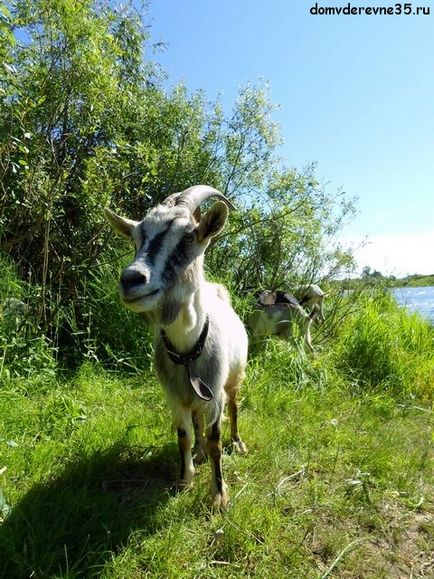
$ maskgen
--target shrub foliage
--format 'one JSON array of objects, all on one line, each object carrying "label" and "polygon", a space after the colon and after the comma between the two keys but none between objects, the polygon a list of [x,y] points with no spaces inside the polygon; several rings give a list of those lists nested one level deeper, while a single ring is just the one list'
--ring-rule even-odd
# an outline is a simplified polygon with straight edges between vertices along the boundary
[{"label": "shrub foliage", "polygon": [[[352,216],[355,207],[341,191],[331,193],[316,177],[314,164],[298,170],[284,166],[278,156],[281,140],[267,86],[243,86],[231,111],[225,111],[219,102],[209,102],[203,92],[191,93],[182,85],[165,90],[164,74],[153,59],[146,13],[141,14],[131,5],[116,6],[110,2],[59,0],[15,0],[1,7],[0,126],[0,244],[3,279],[0,296],[6,315],[2,315],[3,369],[26,376],[32,368],[50,372],[58,355],[73,364],[84,358],[109,360],[116,367],[149,367],[149,330],[117,303],[117,278],[132,254],[126,242],[113,237],[102,216],[105,205],[138,220],[152,206],[173,192],[198,183],[208,183],[227,194],[238,207],[218,241],[208,251],[206,266],[212,278],[225,281],[236,295],[237,306],[246,313],[253,302],[252,290],[262,287],[290,289],[298,283],[313,281],[325,283],[351,264],[351,256],[332,241],[344,222]],[[392,326],[387,307],[365,303],[358,309],[359,321],[343,323],[358,302],[334,293],[329,299],[328,324],[316,330],[316,342],[322,344],[345,328],[348,336],[340,353],[342,366],[350,369],[355,380],[369,382],[399,381],[410,362],[401,360],[401,370],[397,370]],[[9,299],[22,301],[24,311],[7,314]],[[405,334],[409,347],[422,338],[413,326]],[[306,377],[304,365],[294,361],[293,368]]]},{"label": "shrub foliage", "polygon": [[[274,108],[266,86],[243,87],[231,112],[225,112],[219,102],[210,103],[202,92],[191,94],[181,85],[165,91],[162,81],[164,75],[151,58],[152,48],[145,14],[139,14],[133,6],[116,6],[109,2],[61,0],[16,0],[2,6],[0,88],[0,249],[15,263],[20,278],[30,283],[39,296],[32,317],[52,339],[64,346],[77,347],[70,335],[87,331],[91,306],[104,291],[111,294],[119,264],[128,250],[122,242],[113,239],[101,215],[104,205],[139,219],[149,207],[169,194],[194,184],[207,183],[225,192],[239,208],[221,239],[210,251],[207,266],[218,278],[222,274],[240,289],[296,283],[301,279],[325,276],[348,264],[350,257],[329,241],[354,209],[341,193],[329,194],[315,176],[314,165],[299,171],[283,167],[278,157],[279,131],[272,118]],[[108,264],[113,266],[112,287],[101,287],[91,297],[92,288],[108,283]],[[94,320],[99,316],[98,308],[91,312]]]}]

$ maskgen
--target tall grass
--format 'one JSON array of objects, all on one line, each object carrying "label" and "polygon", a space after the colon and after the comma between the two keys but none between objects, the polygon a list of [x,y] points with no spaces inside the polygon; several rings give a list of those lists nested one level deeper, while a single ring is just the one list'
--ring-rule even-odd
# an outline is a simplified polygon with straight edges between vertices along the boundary
[{"label": "tall grass", "polygon": [[346,320],[339,336],[336,348],[336,364],[356,386],[387,390],[399,395],[413,395],[427,400],[432,399],[434,387],[434,359],[433,355],[434,329],[417,314],[410,314],[398,306],[392,296],[386,292],[366,293],[360,301],[358,310]]},{"label": "tall grass", "polygon": [[78,309],[81,315],[81,324],[77,323],[75,316],[76,307],[66,307],[62,315],[66,318],[79,348],[84,349],[85,356],[89,359],[101,361],[112,369],[128,372],[135,372],[149,368],[152,362],[152,329],[144,323],[140,316],[129,311],[120,303],[118,286],[121,272],[127,263],[128,257],[115,257],[114,263],[101,263],[94,273],[89,271],[86,285],[83,289]]},{"label": "tall grass", "polygon": [[[0,280],[0,378],[29,376],[39,372],[52,373],[56,367],[76,367],[86,360],[102,362],[109,368],[133,373],[150,367],[152,358],[152,331],[138,316],[130,312],[119,303],[118,282],[121,271],[129,257],[114,255],[112,261],[98,264],[94,271],[88,271],[85,283],[78,294],[63,302],[59,302],[59,294],[45,292],[45,306],[51,299],[50,308],[55,314],[49,336],[43,332],[43,315],[39,287],[20,279],[14,266],[5,255],[0,255],[0,266],[3,275]],[[15,300],[16,306],[12,311],[8,304],[9,299]]]},{"label": "tall grass", "polygon": [[[308,356],[300,343],[267,339],[251,345],[251,367],[253,372],[256,364],[268,368],[267,389],[272,388],[273,382],[296,384],[298,389],[311,385],[320,390],[332,375],[335,382],[349,380],[353,389],[365,389],[386,390],[398,396],[416,396],[424,400],[432,400],[434,379],[433,328],[416,314],[411,314],[398,307],[391,294],[384,290],[373,291],[350,295],[351,307],[346,307],[341,296],[335,295],[340,311],[346,312],[339,324],[335,324],[336,314],[330,322],[333,327],[328,338],[324,338],[328,330],[320,327],[316,333],[320,343],[315,356]],[[1,256],[0,263],[3,273],[0,283],[0,298],[2,305],[11,297],[24,302],[26,312],[10,315],[3,311],[0,319],[0,341],[2,348],[0,363],[0,377],[27,376],[43,372],[51,375],[55,369],[57,359],[77,366],[85,359],[101,362],[111,369],[130,372],[152,368],[152,329],[146,326],[139,317],[120,305],[117,286],[120,272],[129,259],[128,255],[114,255],[110,262],[100,263],[94,272],[88,272],[87,281],[78,297],[57,308],[56,336],[44,336],[38,323],[38,288],[19,280],[14,268],[6,257]],[[252,306],[252,296],[238,294],[230,285],[234,307],[245,320]],[[329,307],[334,313],[333,296]]]},{"label": "tall grass", "polygon": [[0,382],[15,377],[23,376],[28,377],[36,374],[49,376],[54,373],[55,365],[55,349],[53,343],[42,331],[40,326],[32,314],[32,309],[38,298],[38,289],[20,279],[12,262],[4,255],[0,253],[0,269],[2,273],[0,277]]}]

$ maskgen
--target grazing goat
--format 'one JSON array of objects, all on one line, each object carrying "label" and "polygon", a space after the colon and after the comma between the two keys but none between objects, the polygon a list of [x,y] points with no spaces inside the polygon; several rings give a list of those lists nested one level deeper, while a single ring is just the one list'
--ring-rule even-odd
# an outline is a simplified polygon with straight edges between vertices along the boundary
[{"label": "grazing goat", "polygon": [[311,313],[316,310],[318,314],[318,318],[322,321],[325,321],[323,305],[324,299],[328,294],[321,289],[317,284],[308,284],[299,287],[293,292],[302,307]]},{"label": "grazing goat", "polygon": [[[155,327],[154,339],[155,363],[157,374],[165,390],[177,432],[181,463],[180,485],[190,485],[194,474],[193,457],[208,454],[212,471],[211,490],[213,505],[224,508],[229,500],[222,472],[221,418],[227,397],[231,426],[231,436],[235,451],[245,453],[247,449],[239,436],[237,422],[238,411],[236,399],[246,371],[248,341],[245,328],[230,304],[229,294],[223,286],[206,281],[203,268],[203,257],[210,240],[222,230],[232,205],[224,195],[209,186],[199,185],[169,196],[162,203],[151,209],[140,223],[121,217],[106,208],[106,217],[115,231],[132,239],[136,249],[135,259],[122,272],[120,282],[120,298],[127,308],[140,314]],[[199,205],[211,196],[220,199],[201,218]],[[195,446],[192,453],[191,422],[195,433]]]},{"label": "grazing goat", "polygon": [[299,333],[307,347],[311,351],[313,351],[310,329],[311,325],[317,314],[317,309],[310,314],[306,313],[300,305],[295,303],[275,303],[254,310],[250,315],[248,319],[248,326],[251,332],[252,336],[256,337],[270,335],[275,335],[282,338],[290,338]]},{"label": "grazing goat", "polygon": [[288,304],[296,306],[299,305],[298,300],[291,294],[277,290],[265,290],[260,292],[258,296],[256,305],[260,308],[264,306],[279,304]]}]

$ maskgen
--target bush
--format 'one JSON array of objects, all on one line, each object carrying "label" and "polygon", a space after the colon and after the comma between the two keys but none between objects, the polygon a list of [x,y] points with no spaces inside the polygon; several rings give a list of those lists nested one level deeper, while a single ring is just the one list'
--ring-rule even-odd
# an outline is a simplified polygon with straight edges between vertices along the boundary
[{"label": "bush", "polygon": [[[333,271],[348,263],[348,255],[328,243],[354,208],[340,193],[329,194],[316,178],[313,164],[300,171],[282,168],[277,148],[282,139],[272,117],[275,107],[271,102],[267,87],[243,87],[230,115],[225,116],[219,103],[209,103],[201,91],[191,95],[183,85],[164,91],[159,70],[147,57],[150,47],[145,17],[129,5],[67,0],[19,0],[3,11],[1,31],[4,42],[0,50],[5,66],[0,67],[0,178],[3,193],[0,205],[0,249],[11,257],[21,278],[34,285],[35,301],[31,317],[63,355],[94,357],[104,355],[124,357],[126,350],[135,352],[140,342],[125,313],[118,313],[113,306],[114,287],[118,257],[125,251],[121,241],[112,238],[102,212],[106,205],[136,220],[150,208],[169,194],[197,183],[208,183],[225,192],[238,206],[219,241],[208,250],[207,265],[218,278],[221,272],[239,288],[295,282],[306,272],[311,280],[319,271]],[[18,28],[26,41],[13,36]],[[100,278],[114,284],[98,286]],[[124,327],[132,331],[129,344]]]}]

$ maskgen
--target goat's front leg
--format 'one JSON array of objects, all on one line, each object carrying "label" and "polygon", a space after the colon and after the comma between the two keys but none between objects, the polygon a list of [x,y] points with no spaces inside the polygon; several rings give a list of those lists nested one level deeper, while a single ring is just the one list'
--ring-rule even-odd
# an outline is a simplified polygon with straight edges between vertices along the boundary
[{"label": "goat's front leg", "polygon": [[191,412],[186,410],[178,418],[177,423],[178,445],[181,465],[179,485],[186,486],[191,484],[195,471],[192,458],[191,443],[192,445],[191,428]]},{"label": "goat's front leg", "polygon": [[305,343],[307,347],[307,349],[311,352],[315,351],[314,350],[312,345],[312,341],[310,329],[312,322],[312,320],[309,320],[309,322],[306,328],[305,334],[304,339],[305,337]]},{"label": "goat's front leg", "polygon": [[211,427],[207,428],[206,436],[207,446],[207,453],[210,459],[212,475],[211,482],[211,493],[213,505],[214,506],[223,508],[227,506],[228,500],[227,488],[223,479],[222,468],[222,445],[221,440],[220,417]]},{"label": "goat's front leg", "polygon": [[238,408],[237,403],[235,397],[229,398],[228,405],[228,411],[230,419],[231,431],[231,438],[233,446],[234,451],[240,454],[247,454],[247,449],[239,434],[238,427]]},{"label": "goat's front leg", "polygon": [[199,464],[205,461],[207,456],[206,451],[206,440],[204,436],[204,418],[203,411],[192,411],[192,417],[195,437],[195,441],[192,453],[195,464]]}]

